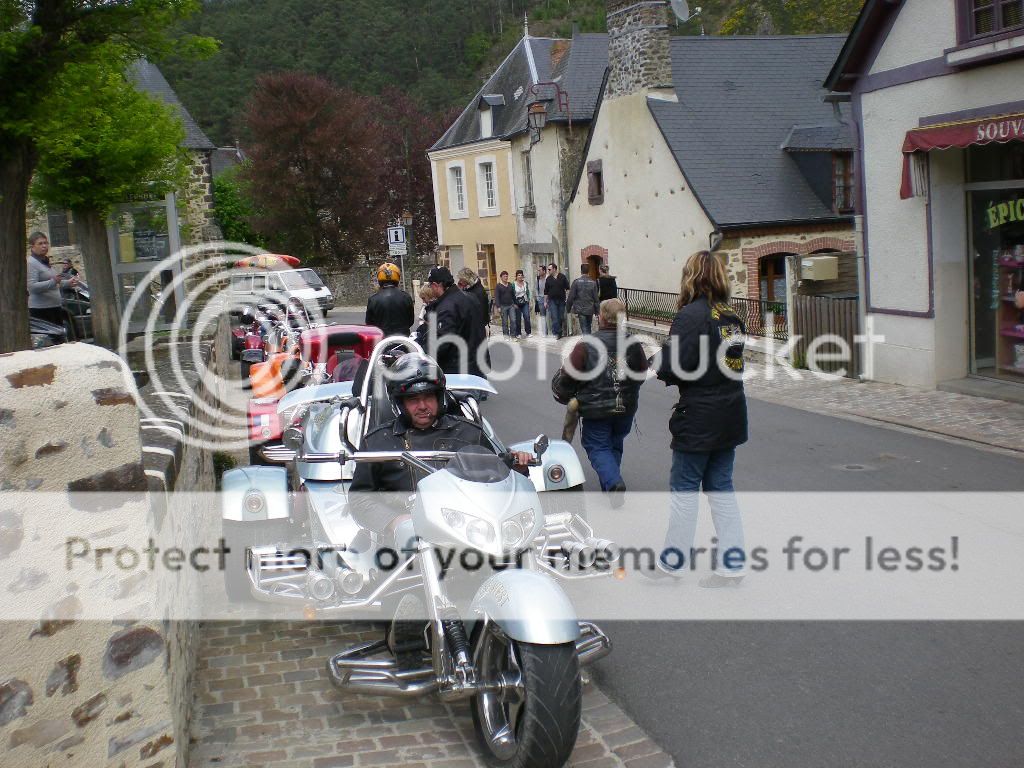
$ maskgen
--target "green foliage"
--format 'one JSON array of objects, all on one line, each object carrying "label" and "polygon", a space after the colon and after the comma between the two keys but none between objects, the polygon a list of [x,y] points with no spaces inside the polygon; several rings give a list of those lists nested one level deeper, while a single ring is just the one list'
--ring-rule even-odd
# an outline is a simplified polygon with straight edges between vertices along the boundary
[{"label": "green foliage", "polygon": [[246,185],[237,172],[233,170],[213,178],[214,213],[226,241],[241,242],[260,247],[266,247],[266,241],[253,230],[251,223],[255,214],[255,207]]},{"label": "green foliage", "polygon": [[126,77],[122,65],[124,52],[109,45],[111,50],[107,60],[66,66],[41,102],[41,116],[36,122],[35,135],[39,160],[32,192],[34,197],[52,206],[106,212],[117,203],[138,195],[161,195],[181,185],[185,180],[186,160],[183,148],[184,131],[180,120],[169,106],[138,91]]},{"label": "green foliage", "polygon": [[[376,94],[391,86],[405,92],[427,110],[461,108],[522,35],[523,14],[528,12],[531,34],[540,37],[570,37],[575,26],[582,32],[604,32],[606,0],[432,0],[428,3],[398,0],[208,0],[201,13],[178,26],[181,35],[209,36],[223,41],[219,54],[199,63],[175,56],[159,64],[194,117],[217,143],[225,144],[247,139],[242,112],[259,74],[277,71],[306,71],[363,94]],[[702,15],[686,23],[669,22],[672,35],[723,34],[844,32],[850,28],[862,1],[858,0],[696,0],[690,6],[702,5]]]}]

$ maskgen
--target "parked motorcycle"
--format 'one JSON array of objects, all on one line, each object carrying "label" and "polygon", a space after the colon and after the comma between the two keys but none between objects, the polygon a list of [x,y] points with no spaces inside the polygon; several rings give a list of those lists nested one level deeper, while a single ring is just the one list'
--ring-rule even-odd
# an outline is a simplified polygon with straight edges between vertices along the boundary
[{"label": "parked motorcycle", "polygon": [[37,349],[64,343],[68,340],[66,329],[62,326],[54,324],[36,317],[30,316],[29,323],[30,337],[33,349]]},{"label": "parked motorcycle", "polygon": [[[229,596],[303,606],[310,617],[343,619],[375,611],[389,620],[384,638],[348,648],[328,660],[330,677],[342,690],[409,697],[433,693],[446,701],[470,699],[477,735],[491,763],[506,766],[556,767],[566,764],[576,740],[581,712],[581,666],[609,654],[612,643],[596,625],[580,620],[557,580],[605,576],[616,556],[614,544],[597,538],[585,520],[540,497],[569,498],[580,494],[550,493],[582,486],[583,469],[571,445],[544,437],[505,448],[478,410],[477,396],[496,392],[485,379],[472,376],[449,375],[447,409],[481,424],[492,450],[474,446],[452,451],[367,452],[358,448],[367,431],[393,416],[382,373],[393,349],[382,343],[374,350],[358,397],[353,397],[351,381],[294,389],[279,402],[279,414],[289,423],[281,450],[291,467],[249,467],[224,473],[222,503],[224,535],[237,559],[228,561],[225,577]],[[357,463],[400,461],[420,478],[407,507],[411,517],[393,533],[381,534],[361,527],[351,513],[350,479]],[[444,573],[442,552],[471,552],[501,567],[474,575]],[[514,471],[499,457],[508,450],[533,452],[528,477]],[[388,548],[407,553],[394,567],[384,569],[380,553]],[[295,508],[289,507],[289,487],[298,501]]]}]

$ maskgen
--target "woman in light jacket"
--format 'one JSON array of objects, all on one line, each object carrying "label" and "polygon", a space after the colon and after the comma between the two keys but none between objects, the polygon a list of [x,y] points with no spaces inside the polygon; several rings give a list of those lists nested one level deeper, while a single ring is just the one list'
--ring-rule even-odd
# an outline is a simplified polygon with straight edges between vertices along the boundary
[{"label": "woman in light jacket", "polygon": [[718,555],[713,574],[699,583],[704,587],[737,586],[743,577],[745,556],[742,523],[733,488],[733,467],[736,447],[747,441],[748,431],[746,402],[742,379],[745,326],[728,303],[731,292],[722,260],[705,250],[692,255],[683,268],[678,309],[662,352],[657,376],[667,385],[679,387],[679,398],[670,420],[673,456],[670,478],[670,520],[665,544],[654,577],[678,576],[694,567],[692,551],[698,513],[698,494],[701,489],[708,495],[718,542]]}]

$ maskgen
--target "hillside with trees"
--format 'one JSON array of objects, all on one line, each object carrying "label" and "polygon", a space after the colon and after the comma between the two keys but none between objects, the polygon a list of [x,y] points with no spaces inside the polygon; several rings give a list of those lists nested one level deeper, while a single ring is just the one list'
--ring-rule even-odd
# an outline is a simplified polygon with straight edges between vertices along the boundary
[{"label": "hillside with trees", "polygon": [[[570,38],[575,27],[584,32],[605,31],[605,0],[318,0],[206,0],[203,10],[180,26],[183,33],[206,35],[221,41],[220,53],[202,62],[166,60],[159,65],[194,117],[219,145],[245,139],[244,108],[260,74],[293,70],[318,75],[336,84],[367,95],[379,94],[389,86],[405,93],[426,113],[461,107],[522,35],[524,13],[529,15],[531,35]],[[673,23],[673,34],[792,34],[849,31],[862,0],[690,0],[691,9],[701,5],[703,13],[687,23]]]},{"label": "hillside with trees", "polygon": [[[432,185],[426,151],[523,34],[524,15],[528,15],[530,34],[539,37],[572,37],[573,31],[598,32],[605,30],[606,0],[208,0],[200,13],[179,25],[181,35],[211,37],[221,42],[220,52],[204,61],[165,59],[159,64],[188,110],[221,147],[239,140],[249,160],[238,172],[217,181],[216,212],[226,235],[308,259],[312,264],[341,267],[381,255],[383,228],[405,209],[414,215],[418,247],[426,252],[434,247],[433,219]],[[861,0],[705,0],[700,16],[671,26],[673,34],[768,34],[846,31],[855,19]]]}]

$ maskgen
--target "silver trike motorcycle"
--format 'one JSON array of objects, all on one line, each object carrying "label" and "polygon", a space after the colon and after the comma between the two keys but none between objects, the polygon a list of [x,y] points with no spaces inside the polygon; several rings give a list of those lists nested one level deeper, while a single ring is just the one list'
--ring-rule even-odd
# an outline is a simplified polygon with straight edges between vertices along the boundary
[{"label": "silver trike motorcycle", "polygon": [[[444,700],[470,699],[476,731],[490,763],[507,766],[560,767],[569,759],[579,729],[582,687],[580,666],[610,653],[610,640],[595,624],[580,620],[558,580],[599,577],[611,573],[618,552],[610,541],[598,539],[584,517],[573,509],[584,475],[571,445],[543,437],[508,449],[534,453],[528,476],[515,472],[501,457],[506,451],[480,412],[475,398],[480,391],[497,393],[486,380],[472,376],[449,376],[446,409],[481,424],[493,451],[475,445],[452,451],[359,451],[364,434],[392,413],[381,373],[388,363],[385,341],[374,351],[358,396],[351,396],[351,383],[319,385],[295,390],[282,399],[278,411],[289,420],[281,450],[290,467],[248,467],[226,472],[223,479],[222,514],[225,537],[238,556],[225,575],[229,595],[301,606],[311,618],[384,618],[384,638],[345,649],[328,660],[330,679],[343,690],[410,697],[434,693]],[[348,490],[356,463],[397,461],[418,476],[415,494],[388,494],[389,503],[400,506],[395,527],[383,533],[360,526],[351,511],[359,502],[382,503],[384,494],[355,494]]]}]

